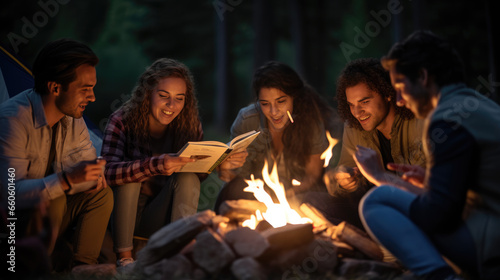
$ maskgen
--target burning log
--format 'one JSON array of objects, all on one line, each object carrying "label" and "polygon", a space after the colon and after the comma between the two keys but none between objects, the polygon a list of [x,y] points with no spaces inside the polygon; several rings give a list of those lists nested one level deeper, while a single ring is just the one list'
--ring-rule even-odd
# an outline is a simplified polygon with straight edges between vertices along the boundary
[{"label": "burning log", "polygon": [[258,257],[271,246],[265,237],[258,232],[246,227],[244,227],[232,231],[226,234],[225,239],[229,245],[233,248],[237,255],[243,257]]},{"label": "burning log", "polygon": [[190,217],[178,220],[166,226],[159,230],[151,236],[147,244],[138,254],[137,263],[139,263],[141,267],[145,267],[151,264],[155,263],[164,258],[168,258],[176,254],[195,238],[195,236],[210,226],[211,220],[215,214],[212,210],[206,210]]},{"label": "burning log", "polygon": [[196,243],[193,249],[193,261],[204,270],[214,275],[218,274],[224,268],[230,264],[236,257],[231,249],[217,233],[210,229],[209,229],[196,236]]},{"label": "burning log", "polygon": [[239,228],[239,225],[237,221],[232,221],[228,222],[223,222],[218,225],[216,229],[214,229],[217,233],[223,237],[229,232],[231,231]]},{"label": "burning log", "polygon": [[232,220],[245,220],[250,218],[254,214],[256,210],[261,210],[259,211],[264,212],[268,209],[264,203],[254,200],[249,200],[241,199],[239,200],[234,200],[224,201],[219,208],[220,215],[227,217]]},{"label": "burning log", "polygon": [[273,227],[272,226],[269,222],[265,221],[267,220],[263,220],[259,222],[256,227],[255,230],[259,232],[262,232]]},{"label": "burning log", "polygon": [[300,206],[300,211],[307,217],[312,220],[314,227],[314,232],[322,231],[322,230],[326,231],[327,235],[331,236],[335,233],[336,226],[334,225],[324,217],[322,213],[319,211],[313,206],[308,203],[302,203]]},{"label": "burning log", "polygon": [[267,239],[271,246],[271,249],[286,249],[301,245],[306,244],[313,240],[314,236],[312,230],[312,224],[289,224],[279,228],[271,228],[260,233]]},{"label": "burning log", "polygon": [[364,254],[355,249],[347,243],[336,240],[332,240],[332,244],[337,248],[337,252],[340,258],[341,257],[356,258],[360,258],[362,259],[366,257]]},{"label": "burning log", "polygon": [[338,225],[334,234],[331,238],[336,238],[352,246],[363,253],[367,256],[375,260],[383,260],[383,254],[379,246],[372,240],[371,240],[367,234],[354,226],[343,221]]}]

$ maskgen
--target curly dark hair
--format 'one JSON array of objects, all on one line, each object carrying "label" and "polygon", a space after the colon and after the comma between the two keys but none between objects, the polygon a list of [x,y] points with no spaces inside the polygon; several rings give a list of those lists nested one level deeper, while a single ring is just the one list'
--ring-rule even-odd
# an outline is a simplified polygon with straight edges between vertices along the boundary
[{"label": "curly dark hair", "polygon": [[[269,61],[254,72],[252,84],[252,89],[257,99],[262,88],[275,88],[280,90],[293,98],[293,113],[295,121],[293,125],[288,125],[285,129],[282,137],[282,141],[284,145],[284,155],[288,159],[286,164],[288,169],[294,174],[301,176],[305,176],[304,164],[308,161],[311,154],[311,145],[312,139],[308,135],[314,135],[314,131],[319,127],[324,126],[328,131],[330,122],[330,118],[333,114],[333,108],[309,85],[289,66],[283,63],[274,61]],[[296,135],[302,135],[305,137],[299,137]]]},{"label": "curly dark hair", "polygon": [[186,94],[184,107],[178,116],[172,122],[168,124],[167,129],[174,132],[173,152],[179,150],[186,142],[198,140],[200,132],[200,119],[198,109],[198,102],[196,98],[194,84],[192,75],[188,68],[182,63],[176,60],[167,58],[160,58],[151,65],[146,70],[140,77],[131,97],[120,109],[124,111],[123,116],[124,122],[132,133],[131,137],[135,138],[131,140],[139,145],[147,145],[150,143],[149,122],[150,107],[151,95],[161,79],[172,77],[182,78],[186,84]]},{"label": "curly dark hair", "polygon": [[404,119],[410,119],[414,118],[414,114],[408,109],[404,107],[400,107],[396,105],[396,92],[392,86],[389,74],[382,66],[378,59],[370,58],[363,58],[361,59],[353,60],[343,69],[337,82],[336,99],[338,103],[338,113],[341,119],[350,126],[363,131],[363,129],[360,123],[352,114],[349,106],[347,102],[346,89],[357,85],[362,82],[367,85],[369,89],[381,95],[385,99],[390,98],[391,106],[394,106],[396,114],[400,115]]}]

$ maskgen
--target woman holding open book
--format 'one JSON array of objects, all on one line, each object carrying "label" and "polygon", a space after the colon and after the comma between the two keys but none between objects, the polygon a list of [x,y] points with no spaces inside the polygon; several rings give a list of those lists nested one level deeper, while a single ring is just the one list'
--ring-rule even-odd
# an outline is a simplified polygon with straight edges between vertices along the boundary
[{"label": "woman holding open book", "polygon": [[[227,171],[221,178],[228,182],[222,189],[216,202],[215,209],[225,200],[245,198],[254,199],[253,194],[243,191],[247,184],[242,180],[249,178],[252,173],[256,178],[261,177],[264,162],[268,161],[270,170],[275,163],[280,180],[284,185],[290,200],[298,194],[313,190],[324,188],[322,181],[323,163],[320,156],[328,146],[325,129],[325,124],[329,124],[332,119],[332,108],[289,66],[279,62],[268,62],[255,72],[252,83],[252,89],[258,101],[241,109],[231,128],[232,138],[252,130],[261,131],[260,135],[253,141],[247,149],[249,154],[243,167],[234,171]],[[299,186],[292,186],[292,179],[302,182]]]},{"label": "woman holding open book", "polygon": [[[200,189],[200,180],[196,173],[175,173],[188,163],[196,161],[194,158],[174,156],[188,141],[202,141],[203,133],[198,111],[192,75],[185,65],[173,59],[161,58],[154,62],[140,77],[130,99],[111,115],[105,131],[101,155],[106,159],[105,174],[107,182],[113,188],[115,203],[111,223],[115,250],[118,259],[117,266],[124,266],[132,262],[133,235],[148,237],[164,225],[183,217],[196,213]],[[245,151],[243,158],[236,156],[221,165],[221,169],[241,166],[244,161]]]}]

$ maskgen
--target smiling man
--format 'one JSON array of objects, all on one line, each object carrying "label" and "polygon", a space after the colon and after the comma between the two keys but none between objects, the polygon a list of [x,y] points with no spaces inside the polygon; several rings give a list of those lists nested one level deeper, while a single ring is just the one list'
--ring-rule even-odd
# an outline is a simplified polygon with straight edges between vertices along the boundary
[{"label": "smiling man", "polygon": [[396,106],[396,93],[392,87],[390,78],[377,59],[359,59],[351,62],[343,69],[337,83],[337,91],[338,111],[340,117],[345,122],[341,154],[337,168],[328,168],[325,173],[324,179],[330,194],[335,197],[352,198],[355,209],[360,198],[372,185],[360,173],[352,157],[357,145],[369,147],[376,151],[381,156],[384,166],[389,169],[395,169],[395,165],[388,163],[403,164],[413,164],[423,166],[425,161],[421,139],[423,127],[423,121],[415,119],[410,110]]},{"label": "smiling man", "polygon": [[[36,228],[35,217],[29,209],[33,209],[39,204],[48,205],[47,212],[55,231],[61,236],[69,228],[76,227],[73,245],[75,264],[95,264],[100,251],[106,228],[113,205],[112,194],[104,179],[103,172],[105,161],[96,159],[96,152],[82,116],[87,105],[95,100],[93,89],[97,82],[95,66],[98,62],[98,58],[88,46],[72,40],[62,39],[47,44],[39,53],[34,63],[33,72],[35,80],[35,89],[27,90],[8,100],[0,106],[0,177],[2,207],[6,207],[8,196],[12,195],[7,170],[11,170],[15,177],[15,203],[17,208],[18,228],[16,238],[33,233],[30,229]],[[50,255],[52,249],[52,243],[47,250]]]}]

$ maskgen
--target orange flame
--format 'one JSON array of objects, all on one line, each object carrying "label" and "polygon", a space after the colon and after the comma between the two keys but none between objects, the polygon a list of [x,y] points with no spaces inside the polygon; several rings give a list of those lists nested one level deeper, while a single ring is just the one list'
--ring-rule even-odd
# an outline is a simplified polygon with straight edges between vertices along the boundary
[{"label": "orange flame", "polygon": [[333,155],[332,150],[334,146],[338,143],[338,139],[333,138],[328,130],[327,132],[326,130],[326,135],[328,139],[329,143],[329,145],[327,149],[321,154],[320,159],[325,160],[324,163],[323,167],[327,167],[329,163],[329,162]]},{"label": "orange flame", "polygon": [[[250,228],[255,229],[258,223],[264,219],[275,228],[283,226],[287,224],[296,224],[311,223],[311,220],[307,218],[303,218],[294,210],[290,206],[287,200],[283,184],[279,180],[276,164],[275,163],[270,175],[268,172],[268,164],[266,160],[262,172],[264,181],[254,178],[253,174],[251,175],[251,179],[244,181],[249,185],[243,190],[249,192],[253,192],[257,200],[264,203],[267,207],[267,211],[261,214],[257,209],[256,215],[252,215],[251,219],[244,221],[242,225]],[[273,190],[280,203],[274,203],[271,197],[264,189],[264,182]]]}]

